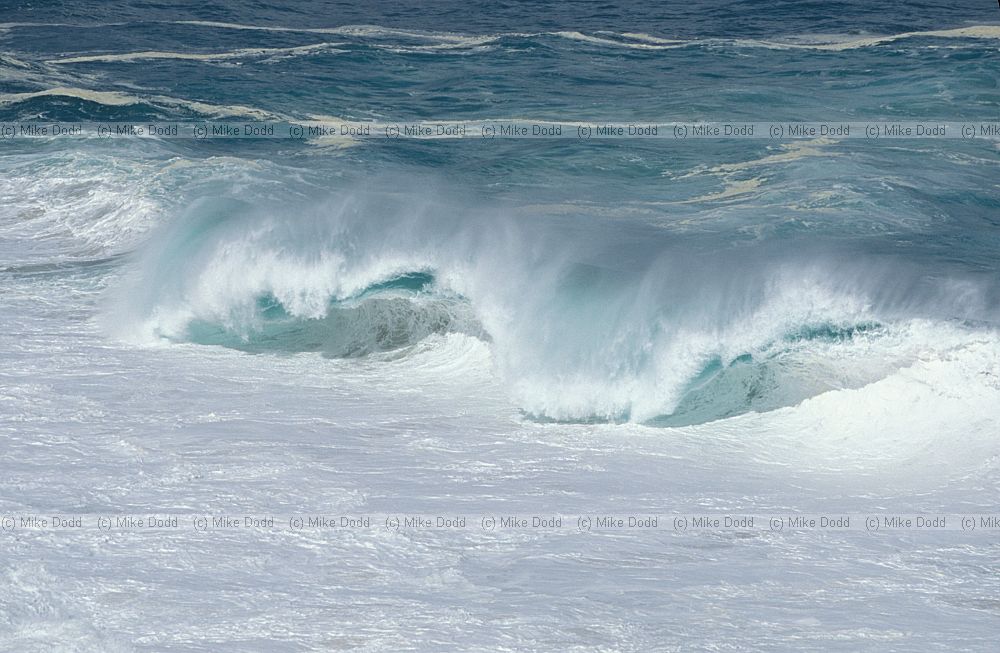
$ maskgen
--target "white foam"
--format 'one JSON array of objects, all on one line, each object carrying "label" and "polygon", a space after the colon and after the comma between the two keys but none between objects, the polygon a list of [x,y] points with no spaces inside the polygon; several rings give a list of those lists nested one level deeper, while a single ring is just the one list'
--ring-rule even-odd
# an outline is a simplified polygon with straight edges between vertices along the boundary
[{"label": "white foam", "polygon": [[[789,50],[839,51],[862,48],[913,38],[969,39],[988,40],[1000,39],[1000,25],[975,25],[948,29],[904,32],[895,34],[862,36],[852,35],[827,36],[821,35],[802,35],[786,41],[751,39],[722,39],[716,38],[672,39],[655,36],[640,32],[616,32],[603,30],[590,34],[574,30],[535,33],[513,32],[473,35],[445,32],[411,30],[364,24],[317,28],[248,24],[220,21],[186,20],[182,21],[167,21],[173,24],[196,26],[217,29],[338,35],[379,40],[398,38],[435,41],[437,45],[419,46],[393,46],[407,51],[425,49],[474,48],[510,37],[529,37],[547,35],[596,45],[646,50],[664,50],[690,46],[732,43],[739,46]],[[0,29],[43,27],[63,27],[92,28],[129,25],[121,22],[81,24],[59,23],[22,23],[13,22],[0,24]]]},{"label": "white foam", "polygon": [[758,178],[751,178],[751,179],[732,181],[728,182],[722,190],[717,192],[704,195],[690,199],[676,202],[678,204],[685,204],[709,202],[725,200],[742,196],[755,191],[761,187],[765,180]]},{"label": "white foam", "polygon": [[0,94],[0,104],[11,104],[26,101],[37,98],[53,96],[72,97],[110,106],[122,106],[135,104],[141,101],[137,96],[115,91],[101,91],[69,87],[55,87],[39,91],[16,93]]},{"label": "white foam", "polygon": [[466,35],[449,32],[417,31],[383,27],[376,25],[347,25],[331,29],[329,33],[355,37],[384,39],[385,38],[404,38],[437,41],[455,46],[475,46],[493,42],[500,38],[500,35]]},{"label": "white foam", "polygon": [[61,27],[80,28],[95,28],[127,25],[130,23],[118,22],[90,23],[89,24],[54,22],[8,22],[6,23],[0,23],[0,29],[33,28]]},{"label": "white foam", "polygon": [[502,35],[467,35],[450,32],[407,30],[366,24],[348,25],[326,28],[307,28],[255,25],[210,21],[178,21],[177,24],[182,24],[224,29],[259,31],[304,33],[348,36],[353,38],[383,40],[393,38],[401,38],[436,42],[436,44],[421,46],[409,46],[409,49],[445,49],[481,46],[498,40]]},{"label": "white foam", "polygon": [[78,56],[49,60],[50,64],[66,64],[108,62],[129,62],[162,59],[191,60],[198,61],[224,61],[228,60],[305,54],[321,51],[334,52],[344,52],[334,48],[342,43],[321,43],[311,45],[283,48],[248,48],[216,53],[198,53],[155,51],[146,51],[127,53]]},{"label": "white foam", "polygon": [[871,356],[892,356],[899,347],[910,350],[910,361],[864,386],[834,390],[805,400],[799,406],[781,409],[764,416],[747,416],[733,420],[733,427],[771,433],[762,444],[770,447],[781,439],[788,462],[804,468],[841,468],[855,476],[859,472],[902,475],[934,484],[944,470],[962,475],[973,472],[1000,455],[996,426],[1000,421],[1000,339],[995,332],[970,332],[938,323],[915,321],[883,346],[871,352]]},{"label": "white foam", "polygon": [[1000,39],[1000,26],[992,25],[979,25],[968,27],[940,30],[906,32],[889,35],[876,35],[863,37],[849,36],[836,41],[811,43],[766,41],[756,40],[740,40],[734,41],[740,45],[778,49],[792,49],[830,51],[841,51],[869,47],[901,40],[915,38],[950,38],[973,39]]},{"label": "white foam", "polygon": [[18,93],[0,94],[0,105],[13,104],[43,97],[71,97],[108,106],[125,106],[143,103],[147,103],[164,106],[185,108],[204,115],[219,117],[245,117],[260,120],[281,120],[289,118],[282,114],[254,107],[239,105],[221,105],[160,95],[140,96],[119,91],[104,91],[71,87],[56,87],[38,91]]},{"label": "white foam", "polygon": [[[645,206],[658,206],[687,204],[720,201],[743,196],[761,189],[766,179],[758,177],[746,179],[732,179],[736,174],[763,167],[783,164],[809,157],[818,157],[837,156],[822,147],[837,142],[824,137],[807,141],[795,141],[780,145],[782,151],[756,159],[741,162],[720,164],[709,167],[700,166],[693,170],[674,178],[681,179],[701,176],[706,174],[720,176],[726,181],[722,190],[686,200],[645,202]],[[684,224],[683,219],[676,224]]]},{"label": "white foam", "polygon": [[663,50],[680,48],[687,44],[679,42],[664,43],[656,41],[651,41],[649,37],[631,41],[600,37],[583,33],[578,31],[558,31],[550,33],[551,35],[570,40],[585,42],[591,44],[643,50]]},{"label": "white foam", "polygon": [[[11,563],[2,571],[4,592],[0,594],[0,626],[4,633],[3,650],[30,653],[45,651],[105,651],[109,653],[127,653],[135,650],[124,638],[110,633],[104,628],[99,615],[91,602],[83,601],[62,573],[55,573],[32,557],[30,562]],[[43,557],[53,556],[52,548],[40,542],[36,546]],[[54,567],[62,561],[53,561]]]},{"label": "white foam", "polygon": [[7,53],[0,53],[0,65],[4,66],[20,68],[26,69],[30,68],[30,65],[24,61],[16,58]]},{"label": "white foam", "polygon": [[0,196],[7,198],[0,208],[0,232],[41,248],[60,258],[78,252],[81,248],[96,255],[120,252],[136,245],[149,228],[162,217],[162,206],[157,196],[159,185],[148,180],[155,177],[155,166],[146,162],[75,151],[26,161],[21,165],[5,165],[0,180]]},{"label": "white foam", "polygon": [[[760,47],[772,49],[795,49],[829,51],[837,51],[861,48],[911,38],[1000,39],[1000,25],[976,25],[966,27],[938,30],[905,32],[891,35],[845,36],[826,42],[779,41],[744,39],[669,39],[638,32],[622,32],[600,31],[590,35],[573,29],[542,33],[548,35],[597,45],[645,50],[665,50],[688,46],[727,42],[746,47]],[[540,34],[514,32],[483,35],[463,35],[451,33],[412,31],[371,25],[348,25],[330,28],[304,28],[254,25],[209,21],[181,21],[179,23],[224,29],[274,31],[348,35],[367,38],[401,37],[419,39],[432,39],[468,46],[482,45],[507,37],[528,37]]]},{"label": "white foam", "polygon": [[836,156],[836,154],[820,148],[826,145],[832,144],[836,141],[826,138],[821,138],[807,141],[795,141],[781,145],[782,152],[765,156],[758,159],[735,163],[715,165],[707,170],[711,173],[732,173],[778,164],[782,164],[808,157],[817,157]]},{"label": "white foam", "polygon": [[623,32],[621,36],[640,41],[644,41],[650,43],[662,45],[668,45],[685,44],[687,41],[675,39],[668,39],[652,36],[648,34],[639,32]]}]

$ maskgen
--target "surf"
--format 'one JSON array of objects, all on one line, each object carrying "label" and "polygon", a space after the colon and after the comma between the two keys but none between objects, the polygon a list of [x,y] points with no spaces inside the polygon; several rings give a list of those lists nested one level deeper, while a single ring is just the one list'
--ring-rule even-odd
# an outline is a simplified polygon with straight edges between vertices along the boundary
[{"label": "surf", "polygon": [[928,352],[941,353],[997,327],[992,285],[981,279],[880,255],[847,255],[832,247],[807,247],[795,240],[728,248],[726,255],[706,261],[698,250],[719,244],[650,230],[643,246],[609,231],[599,241],[557,219],[529,218],[500,208],[438,199],[443,193],[394,181],[392,194],[362,187],[290,210],[286,205],[259,209],[238,201],[198,201],[137,253],[105,321],[119,337],[147,344],[187,342],[254,353],[355,358],[410,348],[429,339],[454,334],[482,341],[490,350],[490,367],[524,415],[535,420],[633,422],[657,425],[693,424],[794,405],[828,391],[863,387],[912,364]]}]

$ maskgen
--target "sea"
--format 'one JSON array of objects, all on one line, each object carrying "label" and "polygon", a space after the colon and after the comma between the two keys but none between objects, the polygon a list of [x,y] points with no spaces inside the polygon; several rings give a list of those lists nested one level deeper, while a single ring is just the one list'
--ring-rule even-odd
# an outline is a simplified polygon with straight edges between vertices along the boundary
[{"label": "sea", "polygon": [[816,0],[524,1],[0,0],[0,652],[601,651],[994,651],[1000,624],[1000,130],[1000,9],[995,2]]}]

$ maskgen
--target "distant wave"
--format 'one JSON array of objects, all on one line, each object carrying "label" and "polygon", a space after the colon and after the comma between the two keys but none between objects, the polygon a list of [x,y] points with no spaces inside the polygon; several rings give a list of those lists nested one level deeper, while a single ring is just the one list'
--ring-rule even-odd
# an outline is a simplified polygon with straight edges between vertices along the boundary
[{"label": "distant wave", "polygon": [[[402,52],[442,51],[482,47],[496,42],[505,36],[513,36],[513,34],[471,35],[448,32],[409,30],[372,25],[349,25],[327,28],[297,28],[274,26],[261,26],[209,21],[178,21],[174,24],[180,24],[212,28],[276,32],[289,32],[343,36],[376,42],[374,47]],[[427,42],[421,45],[397,43],[388,44],[380,42],[389,39]]]},{"label": "distant wave", "polygon": [[0,53],[0,66],[6,66],[20,68],[29,68],[31,64],[4,53]]},{"label": "distant wave", "polygon": [[44,97],[68,97],[75,98],[109,106],[121,106],[139,103],[141,99],[136,96],[117,91],[104,91],[67,87],[55,87],[53,88],[36,91],[17,93],[0,94],[0,104],[12,104]]},{"label": "distant wave", "polygon": [[448,42],[455,44],[467,44],[478,45],[487,40],[494,40],[509,34],[481,35],[468,35],[451,32],[416,30],[409,30],[366,24],[356,24],[325,28],[299,28],[275,26],[263,26],[233,23],[206,21],[177,21],[173,24],[182,24],[223,29],[263,31],[345,35],[363,38],[380,38],[399,37]]},{"label": "distant wave", "polygon": [[489,35],[466,35],[449,32],[442,32],[407,30],[390,28],[374,25],[348,25],[329,29],[326,33],[363,38],[373,38],[377,39],[392,38],[405,38],[435,41],[439,42],[434,47],[460,47],[477,46],[494,42],[503,37],[505,34]]},{"label": "distant wave", "polygon": [[[766,39],[700,38],[676,39],[635,32],[619,32],[600,30],[590,33],[573,30],[563,30],[547,32],[504,32],[488,34],[463,34],[452,32],[401,29],[376,25],[345,25],[333,27],[307,27],[271,26],[215,21],[167,21],[171,24],[218,29],[334,35],[375,42],[377,47],[409,52],[481,48],[508,39],[553,37],[580,42],[593,46],[655,51],[705,45],[729,45],[787,50],[841,51],[875,46],[914,38],[990,40],[1000,39],[1000,25],[977,25],[937,30],[904,32],[884,35],[803,35],[781,40]],[[90,28],[125,25],[121,23],[72,24],[60,23],[4,23],[0,28],[65,27]],[[399,40],[417,41],[425,44],[400,43]],[[87,60],[84,55],[70,59]],[[383,43],[394,38],[397,43]]]},{"label": "distant wave", "polygon": [[[336,116],[312,114],[304,116],[295,116],[267,109],[245,105],[224,105],[157,94],[143,95],[114,90],[101,90],[62,86],[35,91],[0,94],[0,105],[14,105],[41,98],[72,98],[92,103],[113,107],[136,105],[146,105],[152,108],[180,108],[205,116],[222,118],[235,117],[262,120],[285,121],[306,126],[324,126],[336,128],[343,124],[356,124],[358,121]],[[484,117],[461,120],[449,119],[435,120],[435,124],[446,126],[464,125],[470,122],[528,122],[540,125],[573,127],[594,124],[595,121],[556,121],[544,118],[516,117]],[[390,124],[388,120],[365,121],[376,126]],[[352,136],[338,137],[337,141],[356,141]]]},{"label": "distant wave", "polygon": [[839,51],[869,47],[906,39],[922,38],[983,39],[1000,40],[1000,26],[989,25],[974,26],[941,30],[907,32],[890,35],[877,35],[860,37],[854,36],[846,36],[827,42],[760,41],[754,40],[737,40],[737,44],[748,46],[781,49],[793,49]]},{"label": "distant wave", "polygon": [[127,62],[162,59],[169,59],[203,61],[224,61],[228,60],[305,54],[322,51],[329,52],[344,52],[334,48],[342,43],[322,43],[310,45],[282,48],[246,48],[223,52],[213,53],[203,53],[148,51],[112,54],[92,55],[68,57],[48,60],[50,64],[68,64],[106,62]]},{"label": "distant wave", "polygon": [[58,27],[81,28],[94,28],[118,26],[124,26],[132,24],[127,22],[107,22],[85,23],[44,22],[8,22],[4,23],[0,23],[0,29],[39,28]]},{"label": "distant wave", "polygon": [[240,117],[261,120],[281,120],[289,118],[281,113],[243,105],[222,105],[159,95],[141,96],[120,91],[100,90],[61,86],[42,90],[18,93],[0,94],[0,105],[8,105],[20,103],[40,98],[53,97],[73,98],[107,106],[124,106],[146,104],[152,106],[183,108],[205,116],[224,117]]},{"label": "distant wave", "polygon": [[[591,35],[575,31],[558,31],[544,34],[565,39],[584,42],[593,45],[629,48],[643,50],[663,50],[681,48],[698,42],[696,41],[674,41],[670,42],[645,35],[638,35],[634,33],[618,34],[607,32],[601,32],[602,36]],[[612,35],[616,38],[607,38]]]},{"label": "distant wave", "polygon": [[225,29],[281,31],[348,35],[373,38],[402,37],[438,40],[458,45],[478,45],[511,37],[522,38],[542,36],[551,36],[603,46],[651,50],[663,50],[694,45],[718,43],[733,43],[737,45],[778,49],[800,49],[836,51],[868,47],[905,39],[922,38],[1000,39],[1000,25],[979,25],[939,30],[904,32],[890,35],[844,36],[834,40],[817,42],[733,39],[716,38],[672,39],[654,36],[645,33],[600,31],[590,34],[571,30],[529,33],[511,32],[482,35],[464,35],[452,33],[403,30],[372,25],[350,25],[331,28],[292,28],[205,21],[182,21],[186,24]]}]

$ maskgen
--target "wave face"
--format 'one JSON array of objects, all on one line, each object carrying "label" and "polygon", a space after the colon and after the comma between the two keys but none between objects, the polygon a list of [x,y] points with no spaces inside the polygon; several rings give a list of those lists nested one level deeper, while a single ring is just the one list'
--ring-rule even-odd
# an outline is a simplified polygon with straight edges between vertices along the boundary
[{"label": "wave face", "polygon": [[945,352],[996,321],[995,289],[975,275],[924,267],[888,254],[810,245],[799,240],[735,245],[718,252],[718,243],[700,236],[665,234],[651,228],[617,237],[610,229],[597,241],[590,230],[555,220],[540,220],[438,199],[442,193],[407,189],[396,179],[372,184],[396,188],[393,194],[361,189],[318,203],[255,208],[241,202],[202,201],[155,237],[137,259],[135,275],[109,315],[119,336],[144,341],[187,341],[261,353],[317,352],[334,358],[405,350],[433,335],[458,334],[489,343],[495,370],[522,411],[536,419],[564,421],[635,421],[663,425],[691,424],[792,405],[824,391],[864,386],[915,362],[929,351]]},{"label": "wave face", "polygon": [[[421,273],[408,273],[373,285],[363,290],[357,298],[331,299],[329,307],[321,317],[305,317],[288,311],[283,303],[271,294],[259,295],[254,307],[241,306],[230,311],[221,322],[197,318],[186,325],[185,336],[193,342],[224,346],[251,352],[319,352],[328,357],[356,357],[413,346],[433,334],[464,333],[480,335],[482,331],[465,302],[457,298],[446,298],[423,289],[434,277]],[[243,316],[233,315],[234,310]]]}]

